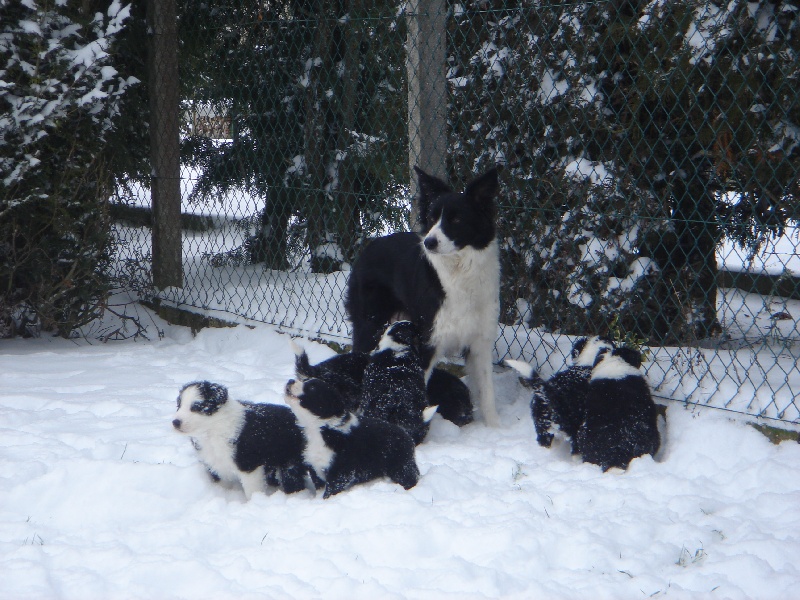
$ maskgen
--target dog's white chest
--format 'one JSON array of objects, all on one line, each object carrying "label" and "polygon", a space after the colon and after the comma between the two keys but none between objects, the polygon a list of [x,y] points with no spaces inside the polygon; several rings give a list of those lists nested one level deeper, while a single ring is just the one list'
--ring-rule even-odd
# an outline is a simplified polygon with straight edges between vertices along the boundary
[{"label": "dog's white chest", "polygon": [[195,438],[199,446],[198,455],[200,459],[205,465],[222,479],[229,481],[238,481],[239,477],[239,470],[236,465],[234,460],[235,450],[234,444],[227,439],[222,437],[213,436],[208,438],[204,437]]},{"label": "dog's white chest", "polygon": [[483,250],[465,249],[456,255],[429,256],[445,292],[444,301],[435,318],[431,340],[442,356],[456,354],[476,344],[487,344],[494,341],[499,317],[499,250],[496,240]]},{"label": "dog's white chest", "polygon": [[304,451],[304,458],[307,464],[311,466],[320,478],[325,479],[327,471],[330,466],[333,459],[334,453],[324,442],[320,429],[314,427],[304,428],[304,433],[306,437],[306,447]]}]

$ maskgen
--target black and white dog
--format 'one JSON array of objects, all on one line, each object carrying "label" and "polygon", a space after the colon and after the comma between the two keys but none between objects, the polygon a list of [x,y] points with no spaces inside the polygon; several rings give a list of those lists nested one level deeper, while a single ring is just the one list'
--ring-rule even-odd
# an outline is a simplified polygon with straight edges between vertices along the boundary
[{"label": "black and white dog", "polygon": [[355,262],[349,279],[345,305],[353,325],[353,347],[355,351],[368,352],[374,349],[386,325],[398,314],[416,324],[423,337],[423,365],[427,378],[441,357],[464,354],[472,397],[478,401],[486,422],[494,426],[499,425],[492,378],[492,353],[498,325],[500,268],[494,199],[499,190],[497,169],[493,169],[469,182],[462,193],[455,192],[444,182],[415,167],[418,178],[420,211],[426,233],[421,237],[415,233],[397,233],[373,240]]},{"label": "black and white dog", "polygon": [[387,327],[376,348],[371,354],[363,376],[363,386],[360,412],[363,416],[383,420],[398,425],[407,431],[417,445],[421,443],[429,430],[429,423],[438,408],[429,406],[426,390],[425,374],[420,353],[420,337],[416,327],[411,321],[397,321]]},{"label": "black and white dog", "polygon": [[578,448],[584,461],[599,465],[605,471],[613,467],[626,469],[631,460],[645,454],[655,455],[660,446],[657,411],[649,387],[640,369],[642,356],[635,348],[623,347],[609,351],[603,351],[597,358],[591,374],[586,402],[585,419],[577,434]]},{"label": "black and white dog", "polygon": [[277,485],[287,494],[305,489],[308,469],[303,460],[304,436],[291,410],[287,406],[246,402],[229,399],[228,391],[224,386],[206,381],[188,383],[180,391],[177,401],[177,411],[171,423],[176,430],[189,436],[200,458],[215,481],[240,484],[249,500],[255,492],[266,492],[268,483]]},{"label": "black and white dog", "polygon": [[353,352],[338,354],[315,365],[311,365],[307,354],[301,346],[292,339],[291,346],[295,356],[295,373],[298,380],[303,381],[313,378],[322,379],[331,385],[343,396],[350,411],[357,411],[360,405],[362,393],[364,372],[370,360],[370,354],[365,352]]},{"label": "black and white dog", "polygon": [[583,337],[576,340],[571,351],[571,357],[573,364],[551,376],[546,382],[534,370],[532,366],[524,362],[515,360],[506,360],[505,363],[517,370],[523,377],[525,386],[532,389],[530,406],[539,445],[550,448],[554,436],[555,426],[571,440],[573,454],[578,453],[576,436],[585,418],[586,402],[593,365],[601,352],[611,350],[615,347],[613,341],[604,337],[596,336],[589,338]]},{"label": "black and white dog", "polygon": [[325,482],[324,499],[339,493],[354,485],[371,481],[385,476],[407,489],[417,484],[420,475],[415,459],[415,444],[406,431],[397,425],[368,417],[359,417],[346,410],[345,401],[334,387],[319,379],[310,379],[303,382],[289,380],[286,386],[286,400],[297,418],[306,439],[304,458],[306,462],[314,471],[317,477]]},{"label": "black and white dog", "polygon": [[428,405],[437,407],[437,413],[443,418],[452,422],[460,427],[473,422],[473,407],[468,387],[457,376],[437,367],[432,372],[428,380],[427,387]]},{"label": "black and white dog", "polygon": [[[370,360],[370,353],[355,352],[341,353],[311,366],[307,352],[292,339],[291,346],[295,356],[295,365],[296,379],[303,381],[312,378],[324,379],[341,393],[351,411],[357,411],[360,406],[362,397],[364,373]],[[427,382],[428,404],[438,406],[438,414],[460,427],[473,422],[473,407],[468,387],[458,377],[439,368],[434,368]]]}]

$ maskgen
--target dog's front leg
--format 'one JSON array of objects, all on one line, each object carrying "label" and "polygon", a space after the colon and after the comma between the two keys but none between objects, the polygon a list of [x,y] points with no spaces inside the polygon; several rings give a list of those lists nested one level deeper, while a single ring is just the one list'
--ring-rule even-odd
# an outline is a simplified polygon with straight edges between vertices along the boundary
[{"label": "dog's front leg", "polygon": [[355,472],[351,470],[343,471],[333,470],[333,473],[329,473],[324,493],[323,494],[323,499],[327,499],[332,496],[340,493],[348,489],[354,485],[356,479]]},{"label": "dog's front leg", "polygon": [[499,427],[499,418],[496,407],[492,374],[492,345],[484,347],[475,347],[471,348],[466,358],[466,370],[468,377],[468,384],[472,398],[477,398],[486,424],[492,427]]},{"label": "dog's front leg", "polygon": [[249,501],[254,493],[259,492],[265,493],[266,487],[266,475],[264,467],[262,465],[249,473],[243,472],[240,475],[240,479],[246,498]]}]

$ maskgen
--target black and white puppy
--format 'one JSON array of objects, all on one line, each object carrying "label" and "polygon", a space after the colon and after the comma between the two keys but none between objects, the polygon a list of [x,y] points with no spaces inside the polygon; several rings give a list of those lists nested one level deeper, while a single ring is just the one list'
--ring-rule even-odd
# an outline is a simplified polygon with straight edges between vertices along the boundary
[{"label": "black and white puppy", "polygon": [[248,500],[256,492],[266,492],[268,482],[278,486],[287,494],[305,489],[306,466],[303,459],[304,436],[292,412],[287,406],[246,402],[229,399],[228,390],[224,386],[206,381],[188,383],[180,391],[177,401],[177,410],[172,422],[174,429],[189,436],[200,457],[213,479],[229,483],[240,483]]},{"label": "black and white puppy", "polygon": [[641,354],[633,348],[622,347],[610,351],[606,350],[599,355],[592,370],[586,402],[585,420],[577,434],[578,447],[584,461],[599,465],[605,471],[613,467],[626,469],[631,460],[645,454],[655,455],[660,446],[656,407],[646,380],[639,368],[642,362]]},{"label": "black and white puppy", "polygon": [[369,353],[361,352],[353,352],[338,354],[315,365],[311,365],[307,354],[301,346],[292,339],[291,346],[295,356],[295,367],[296,379],[303,381],[313,378],[322,379],[334,387],[345,399],[349,411],[356,411],[359,407],[363,387],[362,383],[365,370],[370,359]]},{"label": "black and white puppy", "polygon": [[[370,360],[370,353],[354,352],[338,354],[315,365],[311,365],[307,354],[301,346],[292,339],[291,346],[295,355],[295,363],[296,379],[303,381],[312,378],[323,379],[335,387],[343,395],[350,411],[357,411],[362,397],[364,373]],[[461,427],[473,421],[473,408],[468,387],[457,376],[438,368],[434,368],[426,384],[429,405],[438,406],[438,414]]]},{"label": "black and white puppy", "polygon": [[433,370],[427,384],[427,393],[429,405],[438,407],[437,413],[445,419],[450,421],[460,427],[473,422],[473,406],[468,387],[458,376],[438,368]]},{"label": "black and white puppy", "polygon": [[438,408],[428,406],[425,376],[419,349],[420,339],[416,326],[411,321],[397,321],[387,327],[376,348],[371,354],[369,362],[364,372],[360,412],[363,416],[382,420],[398,425],[407,431],[417,445],[422,442],[429,428],[429,423]]},{"label": "black and white puppy", "polygon": [[446,356],[464,355],[471,395],[479,403],[486,423],[495,426],[499,425],[492,376],[492,352],[498,332],[500,264],[494,199],[499,190],[498,171],[493,169],[469,182],[462,193],[453,191],[449,185],[415,167],[419,185],[420,216],[426,233],[422,236],[412,232],[396,233],[373,240],[362,252],[354,264],[349,278],[345,304],[353,326],[353,349],[358,352],[370,352],[375,348],[387,323],[397,314],[413,321],[421,333],[423,345],[422,363],[427,378],[440,359]]},{"label": "black and white puppy", "polygon": [[319,379],[310,379],[303,382],[290,379],[286,386],[286,400],[296,417],[306,439],[303,459],[314,471],[317,477],[325,482],[324,499],[339,493],[357,484],[368,482],[385,476],[407,489],[417,484],[420,475],[415,459],[415,444],[406,431],[397,425],[368,417],[359,417],[347,410],[345,401],[334,387]]},{"label": "black and white puppy", "polygon": [[571,440],[573,454],[577,454],[576,436],[585,418],[585,405],[592,368],[598,355],[615,347],[613,341],[605,337],[595,336],[590,338],[582,337],[575,341],[571,353],[572,365],[554,374],[546,382],[535,372],[532,366],[522,361],[506,360],[506,364],[516,369],[523,377],[525,386],[532,389],[530,406],[539,445],[550,448],[556,427]]}]

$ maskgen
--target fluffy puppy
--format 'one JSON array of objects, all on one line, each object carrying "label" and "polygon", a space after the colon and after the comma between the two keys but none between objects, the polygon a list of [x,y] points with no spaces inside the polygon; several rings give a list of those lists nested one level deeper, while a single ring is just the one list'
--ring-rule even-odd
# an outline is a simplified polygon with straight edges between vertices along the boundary
[{"label": "fluffy puppy", "polygon": [[612,467],[626,469],[631,460],[645,454],[655,455],[660,446],[656,407],[647,383],[639,368],[642,361],[641,353],[632,348],[623,347],[610,351],[606,350],[599,355],[592,370],[586,402],[585,420],[577,435],[578,448],[584,461],[599,465],[605,471]]},{"label": "fluffy puppy", "polygon": [[266,492],[268,483],[278,486],[287,494],[305,489],[306,466],[303,460],[304,436],[291,410],[286,406],[271,404],[259,404],[229,399],[228,390],[224,386],[206,381],[188,383],[180,391],[177,400],[177,411],[171,424],[179,432],[189,436],[201,460],[214,480],[240,484],[249,500],[255,492]]},{"label": "fluffy puppy", "polygon": [[428,403],[432,406],[437,406],[439,415],[460,427],[473,422],[473,406],[470,396],[469,389],[465,383],[455,375],[441,369],[433,369],[427,384]]},{"label": "fluffy puppy", "polygon": [[539,445],[550,448],[554,436],[555,426],[571,440],[573,454],[577,453],[575,437],[584,420],[585,412],[585,402],[589,387],[589,380],[595,360],[600,353],[615,348],[613,341],[605,337],[595,336],[590,338],[582,337],[575,341],[571,353],[572,365],[558,372],[545,382],[535,371],[532,366],[521,361],[505,360],[506,364],[516,369],[522,375],[524,385],[532,389],[530,406]]},{"label": "fluffy puppy", "polygon": [[436,407],[429,407],[426,389],[425,373],[419,349],[420,340],[416,326],[411,321],[397,321],[387,327],[376,348],[371,354],[369,362],[366,367],[362,383],[361,412],[363,416],[383,420],[400,426],[408,432],[416,444],[420,443],[427,433],[430,420],[436,412]]},{"label": "fluffy puppy", "polygon": [[[336,355],[315,365],[311,365],[307,353],[293,339],[290,343],[295,356],[296,379],[303,381],[312,378],[325,380],[340,392],[348,405],[348,410],[355,411],[359,409],[362,397],[364,373],[370,360],[370,354],[363,352],[352,352]],[[426,387],[429,404],[438,406],[438,414],[461,427],[473,421],[473,408],[468,387],[458,377],[436,367],[432,372]]]},{"label": "fluffy puppy", "polygon": [[348,411],[344,400],[334,387],[319,379],[310,379],[303,382],[290,379],[286,386],[286,401],[294,413],[306,439],[304,458],[319,479],[325,482],[324,499],[337,494],[357,484],[365,483],[385,476],[409,490],[418,482],[419,472],[415,459],[415,444],[404,429],[391,423],[367,417],[359,417]]},{"label": "fluffy puppy", "polygon": [[322,379],[334,387],[343,397],[347,405],[348,410],[353,411],[357,410],[360,403],[363,387],[362,382],[365,370],[370,359],[370,355],[365,352],[350,352],[336,355],[315,365],[311,365],[307,354],[301,346],[292,339],[291,344],[292,349],[295,354],[295,365],[296,379],[302,381],[313,378]]}]

